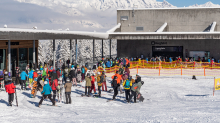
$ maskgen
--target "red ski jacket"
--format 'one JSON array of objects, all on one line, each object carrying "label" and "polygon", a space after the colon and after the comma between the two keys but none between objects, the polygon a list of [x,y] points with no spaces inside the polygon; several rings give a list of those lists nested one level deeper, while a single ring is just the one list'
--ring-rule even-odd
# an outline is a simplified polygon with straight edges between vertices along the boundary
[{"label": "red ski jacket", "polygon": [[52,86],[52,90],[57,90],[56,86],[57,87],[58,86],[58,82],[56,78],[53,82]]},{"label": "red ski jacket", "polygon": [[95,77],[93,76],[91,76],[92,79],[91,84],[94,84],[95,80]]},{"label": "red ski jacket", "polygon": [[38,76],[37,72],[34,72],[33,75],[33,79],[38,77]]},{"label": "red ski jacket", "polygon": [[6,84],[5,87],[7,93],[10,94],[15,93],[15,90],[14,89],[16,88],[13,83],[14,82],[10,82]]}]

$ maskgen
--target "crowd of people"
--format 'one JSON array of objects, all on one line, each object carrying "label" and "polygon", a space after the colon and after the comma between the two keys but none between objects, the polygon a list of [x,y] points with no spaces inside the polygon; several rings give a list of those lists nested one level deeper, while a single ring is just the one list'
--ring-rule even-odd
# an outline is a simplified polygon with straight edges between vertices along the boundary
[{"label": "crowd of people", "polygon": [[[136,98],[138,95],[138,99],[141,96],[140,91],[141,86],[145,83],[141,79],[140,75],[137,74],[134,80],[130,74],[129,66],[130,62],[127,57],[122,59],[117,59],[113,60],[109,59],[103,60],[96,65],[90,67],[86,64],[82,66],[70,64],[66,65],[65,64],[61,65],[61,64],[57,65],[57,69],[53,68],[52,63],[51,65],[47,64],[40,64],[39,68],[35,67],[31,68],[28,64],[25,70],[20,70],[18,66],[16,69],[16,79],[14,80],[11,79],[11,75],[6,71],[0,71],[1,88],[5,88],[6,92],[8,92],[9,98],[9,104],[11,107],[14,97],[15,89],[16,87],[14,83],[19,82],[21,90],[27,90],[27,88],[31,88],[31,93],[30,98],[35,98],[38,91],[42,94],[42,98],[39,102],[39,108],[44,100],[45,99],[51,99],[52,105],[56,105],[56,102],[62,102],[62,101],[66,104],[71,104],[71,93],[72,87],[77,86],[82,86],[82,82],[85,82],[85,93],[80,96],[86,96],[90,97],[92,95],[98,97],[102,97],[101,91],[108,91],[113,90],[114,92],[113,98],[111,100],[115,100],[119,90],[121,94],[125,92],[126,101],[130,103],[132,98],[134,95],[134,103],[136,103]],[[106,64],[106,67],[111,67],[114,65],[118,65],[120,66],[116,73],[112,76],[111,85],[113,89],[107,90],[107,76],[105,71],[98,71],[97,66],[101,66],[101,64]],[[123,92],[122,88],[124,88],[124,92]],[[95,92],[97,88],[98,92]]]}]

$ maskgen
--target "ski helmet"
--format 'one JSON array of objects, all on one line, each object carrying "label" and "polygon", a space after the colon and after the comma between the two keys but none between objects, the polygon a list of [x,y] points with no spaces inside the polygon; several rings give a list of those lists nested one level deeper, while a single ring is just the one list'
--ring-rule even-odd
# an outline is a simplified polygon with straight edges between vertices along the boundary
[{"label": "ski helmet", "polygon": [[68,82],[70,82],[70,79],[68,78],[65,80]]},{"label": "ski helmet", "polygon": [[44,81],[45,86],[47,84],[49,83],[46,81]]},{"label": "ski helmet", "polygon": [[99,75],[100,75],[100,72],[96,73]]},{"label": "ski helmet", "polygon": [[144,83],[144,81],[141,81],[142,86]]}]

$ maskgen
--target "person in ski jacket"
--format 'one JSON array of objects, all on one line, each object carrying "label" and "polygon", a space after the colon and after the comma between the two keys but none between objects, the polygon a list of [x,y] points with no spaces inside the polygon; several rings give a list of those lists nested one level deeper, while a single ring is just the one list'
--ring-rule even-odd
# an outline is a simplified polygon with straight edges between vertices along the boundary
[{"label": "person in ski jacket", "polygon": [[8,78],[7,82],[5,84],[5,89],[8,94],[8,97],[9,105],[12,106],[12,101],[13,103],[15,90],[16,87],[12,81],[12,79]]},{"label": "person in ski jacket", "polygon": [[56,72],[57,73],[57,77],[60,78],[62,76],[60,72],[60,71],[59,67]]},{"label": "person in ski jacket", "polygon": [[76,74],[74,66],[72,69],[71,67],[71,71],[69,73],[69,79],[72,80],[73,84],[73,86],[77,86],[76,78]]},{"label": "person in ski jacket", "polygon": [[108,69],[109,67],[110,69],[111,65],[110,61],[107,61],[106,66]]},{"label": "person in ski jacket", "polygon": [[86,74],[85,69],[83,65],[81,69],[82,73],[82,82],[85,78],[85,72]]},{"label": "person in ski jacket", "polygon": [[93,73],[91,77],[92,79],[91,84],[91,88],[90,93],[91,93],[93,89],[95,94],[96,93],[95,84],[96,79],[95,78],[95,74]]},{"label": "person in ski jacket", "polygon": [[98,74],[97,78],[97,82],[99,94],[99,97],[101,97],[101,89],[102,85],[100,72],[96,73]]},{"label": "person in ski jacket", "polygon": [[137,83],[141,81],[141,78],[139,74],[136,74],[135,84],[136,83]]},{"label": "person in ski jacket", "polygon": [[87,89],[88,91],[88,96],[90,96],[91,83],[92,79],[90,75],[91,74],[87,74],[86,78],[84,79],[86,80],[85,87],[85,95],[87,95]]},{"label": "person in ski jacket", "polygon": [[140,94],[140,90],[141,86],[145,83],[142,81],[140,82],[139,82],[132,86],[131,90],[131,94],[129,99],[128,101],[129,103],[134,95],[134,103],[136,103],[136,95]]},{"label": "person in ski jacket", "polygon": [[22,91],[24,88],[26,91],[26,77],[28,77],[27,73],[24,71],[22,71],[20,75],[21,79],[21,87]]},{"label": "person in ski jacket", "polygon": [[52,97],[51,92],[52,90],[49,84],[49,80],[47,78],[45,82],[44,80],[44,84],[43,91],[42,90],[41,94],[43,94],[43,95],[39,103],[39,107],[40,107],[44,99],[49,98],[51,101],[53,106],[55,106],[55,101],[50,97]]},{"label": "person in ski jacket", "polygon": [[76,72],[77,76],[77,81],[79,84],[82,80],[81,73],[81,71],[78,67]]},{"label": "person in ski jacket", "polygon": [[66,104],[71,104],[71,91],[72,83],[71,83],[69,78],[68,77],[64,86],[65,90]]},{"label": "person in ski jacket", "polygon": [[4,88],[4,71],[0,70],[0,85],[1,83],[0,88]]},{"label": "person in ski jacket", "polygon": [[121,82],[121,75],[117,74],[120,72],[118,71],[116,71],[116,74],[112,76],[112,79],[114,79],[114,76],[117,76],[117,83],[120,84]]},{"label": "person in ski jacket", "polygon": [[123,65],[120,65],[119,72],[120,75],[123,75],[124,74],[124,70]]},{"label": "person in ski jacket", "polygon": [[52,86],[53,96],[53,98],[54,102],[56,98],[56,94],[58,89],[57,85],[58,87],[58,80],[56,79],[54,79],[51,86]]},{"label": "person in ski jacket", "polygon": [[32,84],[33,80],[33,75],[34,71],[32,70],[28,73],[29,77],[29,86]]},{"label": "person in ski jacket", "polygon": [[[126,99],[128,102],[128,100],[130,97],[130,89],[132,85],[132,82],[128,79],[126,79],[123,83],[123,88],[124,86]],[[126,74],[125,76],[127,76]]]},{"label": "person in ski jacket", "polygon": [[103,81],[101,78],[102,84],[102,91],[104,91],[104,87],[106,92],[107,90],[106,77],[108,77],[104,74],[106,73],[103,71],[101,77],[102,79],[103,77]]},{"label": "person in ski jacket", "polygon": [[128,67],[129,66],[126,66],[125,71],[127,74],[129,78],[130,76],[130,71]]},{"label": "person in ski jacket", "polygon": [[114,76],[114,79],[112,81],[113,90],[114,90],[113,100],[115,100],[116,95],[117,97],[118,91],[118,87],[121,85],[117,83],[117,76]]}]

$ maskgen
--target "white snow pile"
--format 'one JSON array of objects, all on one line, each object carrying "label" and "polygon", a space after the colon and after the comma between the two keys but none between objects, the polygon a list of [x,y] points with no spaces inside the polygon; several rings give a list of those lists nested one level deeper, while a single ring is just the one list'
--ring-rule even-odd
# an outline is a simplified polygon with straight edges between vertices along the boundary
[{"label": "white snow pile", "polygon": [[[102,98],[84,97],[79,97],[85,90],[79,86],[72,88],[71,99],[72,97],[72,104],[57,103],[60,107],[46,106],[53,104],[49,101],[44,101],[41,108],[37,107],[41,97],[39,91],[36,98],[30,98],[30,90],[24,91],[17,90],[18,100],[19,107],[15,107],[15,100],[12,107],[7,106],[8,94],[3,91],[0,92],[1,122],[18,122],[27,123],[34,122],[32,123],[47,122],[96,122],[139,122],[156,123],[185,122],[189,123],[202,122],[220,122],[218,114],[220,113],[219,108],[220,108],[219,101],[220,91],[216,91],[213,97],[213,78],[196,78],[199,80],[193,80],[189,77],[182,78],[166,78],[162,77],[150,78],[145,76],[141,78],[145,82],[140,91],[145,99],[144,102],[133,103],[129,104],[125,102],[125,94],[118,94],[116,101],[106,102],[107,100],[112,98],[113,93],[110,93],[102,91]],[[110,89],[110,80],[108,77],[107,81],[108,89]],[[80,85],[84,86],[85,82]]]}]

